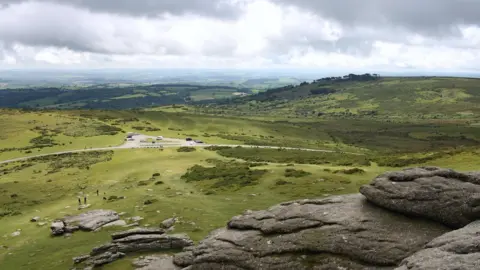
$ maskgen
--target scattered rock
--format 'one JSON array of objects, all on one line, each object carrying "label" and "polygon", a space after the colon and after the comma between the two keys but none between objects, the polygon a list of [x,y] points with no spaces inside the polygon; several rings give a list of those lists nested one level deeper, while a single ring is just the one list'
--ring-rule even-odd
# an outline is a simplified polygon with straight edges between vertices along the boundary
[{"label": "scattered rock", "polygon": [[174,218],[170,218],[165,220],[161,222],[161,227],[165,228],[166,229],[170,228],[177,222],[177,218],[176,217]]},{"label": "scattered rock", "polygon": [[34,222],[38,222],[40,219],[41,218],[37,216],[30,219],[32,220],[29,221]]},{"label": "scattered rock", "polygon": [[92,205],[89,204],[81,204],[83,205],[79,205],[78,208],[79,210],[83,209],[88,208]]},{"label": "scattered rock", "polygon": [[456,269],[460,270],[475,269],[480,269],[480,251],[479,247],[480,239],[480,221],[476,221],[460,229],[447,233],[436,238],[426,245],[425,248],[405,259],[396,270],[447,270]]},{"label": "scattered rock", "polygon": [[20,231],[16,231],[12,233],[11,234],[12,237],[20,236],[21,234],[21,232]]},{"label": "scattered rock", "polygon": [[425,217],[444,224],[453,228],[460,228],[477,219],[480,219],[480,172],[474,173],[462,173],[449,169],[444,169],[436,167],[421,167],[419,168],[411,168],[396,172],[388,172],[375,178],[372,183],[361,187],[360,191],[368,200],[381,207],[408,215]]},{"label": "scattered rock", "polygon": [[321,199],[303,200],[279,204],[267,210],[253,212],[232,218],[225,228],[214,231],[191,250],[175,255],[174,261],[185,266],[191,262],[190,269],[261,269],[265,270],[312,269],[312,264],[321,267],[316,269],[392,269],[402,260],[421,248],[428,242],[449,230],[448,228],[428,220],[411,219],[403,215],[388,211],[367,202],[363,196],[356,194]]},{"label": "scattered rock", "polygon": [[173,257],[169,255],[152,255],[150,256],[140,257],[133,261],[132,265],[137,269],[135,270],[160,270],[158,269],[165,270],[180,270],[181,268],[177,266],[173,263]]},{"label": "scattered rock", "polygon": [[122,212],[117,215],[122,216],[126,214],[126,212]]},{"label": "scattered rock", "polygon": [[105,227],[120,226],[126,226],[127,224],[125,220],[116,220],[118,221],[111,222],[104,225],[101,227]]},{"label": "scattered rock", "polygon": [[42,226],[46,225],[46,222],[39,222],[38,221],[37,226]]}]

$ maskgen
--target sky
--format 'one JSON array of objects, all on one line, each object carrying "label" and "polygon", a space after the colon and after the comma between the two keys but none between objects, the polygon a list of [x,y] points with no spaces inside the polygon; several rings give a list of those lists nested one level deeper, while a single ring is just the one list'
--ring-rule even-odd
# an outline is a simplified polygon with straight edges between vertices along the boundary
[{"label": "sky", "polygon": [[0,0],[0,68],[219,68],[254,69],[293,68],[379,71],[480,71],[480,0],[257,0]]}]

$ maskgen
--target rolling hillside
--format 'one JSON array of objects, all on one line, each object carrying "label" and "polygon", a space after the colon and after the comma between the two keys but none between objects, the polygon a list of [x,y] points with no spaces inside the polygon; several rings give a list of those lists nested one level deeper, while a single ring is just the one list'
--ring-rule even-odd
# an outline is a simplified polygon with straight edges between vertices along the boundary
[{"label": "rolling hillside", "polygon": [[468,78],[434,77],[389,77],[383,78],[373,76],[367,79],[356,78],[352,79],[322,79],[309,83],[305,82],[297,86],[288,86],[271,90],[246,97],[217,102],[197,109],[205,113],[263,117],[298,118],[367,118],[407,120],[428,119],[466,119],[477,118],[480,113],[480,79]]}]

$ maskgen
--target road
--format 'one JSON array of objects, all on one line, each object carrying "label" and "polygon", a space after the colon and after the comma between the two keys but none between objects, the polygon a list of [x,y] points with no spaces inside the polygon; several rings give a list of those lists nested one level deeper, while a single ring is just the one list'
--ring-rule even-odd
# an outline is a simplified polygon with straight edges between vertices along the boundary
[{"label": "road", "polygon": [[[164,138],[160,141],[156,141],[156,137],[144,135],[135,135],[131,141],[127,141],[123,144],[119,146],[96,148],[91,148],[72,150],[63,151],[51,153],[29,156],[0,161],[0,164],[4,164],[19,161],[27,160],[32,158],[39,157],[62,154],[92,151],[102,151],[124,149],[151,148],[164,148],[188,146],[193,147],[223,146],[232,147],[258,148],[279,149],[309,151],[334,153],[339,151],[317,149],[301,148],[290,147],[270,146],[246,145],[220,144],[209,144],[190,142],[181,139],[169,138]],[[363,155],[358,153],[344,152],[341,153],[350,154]],[[156,143],[148,142],[149,139],[157,142]]]}]

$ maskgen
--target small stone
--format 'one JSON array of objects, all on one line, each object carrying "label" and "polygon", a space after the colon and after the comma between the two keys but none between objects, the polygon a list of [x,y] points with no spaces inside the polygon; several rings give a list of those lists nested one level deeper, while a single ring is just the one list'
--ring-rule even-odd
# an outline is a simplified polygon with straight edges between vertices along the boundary
[{"label": "small stone", "polygon": [[168,219],[167,219],[163,221],[162,220],[161,226],[166,229],[170,228],[177,222],[177,218],[170,218]]},{"label": "small stone", "polygon": [[10,235],[13,237],[19,236],[21,233],[20,231],[15,231],[17,232],[14,232]]},{"label": "small stone", "polygon": [[42,226],[46,225],[46,222],[40,222],[36,224],[38,225],[36,226]]},{"label": "small stone", "polygon": [[78,210],[88,208],[92,205],[89,204],[85,204],[87,205],[81,205],[77,208],[80,209]]},{"label": "small stone", "polygon": [[132,221],[134,222],[137,222],[143,220],[144,218],[139,216],[135,216],[128,219]]},{"label": "small stone", "polygon": [[117,215],[122,216],[126,214],[126,212],[122,212]]},{"label": "small stone", "polygon": [[37,216],[30,219],[32,220],[29,221],[34,222],[38,222],[40,219],[41,218]]}]

